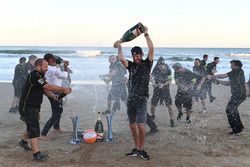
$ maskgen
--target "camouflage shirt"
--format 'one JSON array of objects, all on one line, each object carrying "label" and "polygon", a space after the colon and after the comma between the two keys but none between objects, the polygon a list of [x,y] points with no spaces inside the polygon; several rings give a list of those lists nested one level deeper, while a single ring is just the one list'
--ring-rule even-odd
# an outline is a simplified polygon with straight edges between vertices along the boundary
[{"label": "camouflage shirt", "polygon": [[167,69],[161,70],[160,68],[157,64],[153,70],[152,75],[154,78],[155,83],[158,84],[158,83],[163,84],[167,82],[169,74],[171,77],[172,72],[170,68],[169,69],[168,65],[165,64],[166,68]]},{"label": "camouflage shirt", "polygon": [[230,81],[231,89],[232,96],[244,99],[246,98],[246,93],[245,80],[244,71],[241,69],[236,69],[234,70],[233,70],[227,73],[228,76]]}]

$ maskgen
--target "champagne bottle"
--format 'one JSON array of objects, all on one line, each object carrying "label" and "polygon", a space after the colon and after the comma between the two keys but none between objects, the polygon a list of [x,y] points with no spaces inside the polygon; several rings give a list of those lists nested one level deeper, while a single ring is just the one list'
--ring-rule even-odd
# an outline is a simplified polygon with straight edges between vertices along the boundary
[{"label": "champagne bottle", "polygon": [[124,34],[120,40],[122,41],[120,42],[128,42],[134,39],[140,35],[145,31],[145,29],[142,23],[139,22],[139,23],[134,26],[124,33]]},{"label": "champagne bottle", "polygon": [[103,124],[101,120],[101,116],[99,111],[98,113],[98,118],[95,125],[95,132],[97,133],[97,137],[96,141],[98,142],[102,142],[103,140],[104,131],[103,128]]},{"label": "champagne bottle", "polygon": [[56,60],[56,64],[60,64],[64,61],[63,60],[62,58],[58,56],[54,56]]},{"label": "champagne bottle", "polygon": [[58,99],[59,100],[60,100],[66,96],[66,95],[68,95],[63,92],[59,94]]}]

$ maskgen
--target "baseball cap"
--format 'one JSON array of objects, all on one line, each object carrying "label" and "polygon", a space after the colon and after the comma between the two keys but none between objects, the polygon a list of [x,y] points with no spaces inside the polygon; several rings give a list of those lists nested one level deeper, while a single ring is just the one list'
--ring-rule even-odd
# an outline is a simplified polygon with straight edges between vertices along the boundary
[{"label": "baseball cap", "polygon": [[134,55],[139,54],[143,54],[143,52],[141,48],[142,47],[136,46],[134,46],[131,50],[131,54]]}]

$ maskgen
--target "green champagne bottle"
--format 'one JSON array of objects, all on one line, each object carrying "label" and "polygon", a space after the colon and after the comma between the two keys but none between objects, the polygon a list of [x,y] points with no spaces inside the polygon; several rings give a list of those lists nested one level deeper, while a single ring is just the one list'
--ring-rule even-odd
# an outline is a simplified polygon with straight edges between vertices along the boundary
[{"label": "green champagne bottle", "polygon": [[103,124],[101,120],[100,112],[98,112],[98,118],[95,125],[95,132],[97,133],[97,137],[96,141],[98,142],[102,142],[103,140],[104,132],[103,128]]},{"label": "green champagne bottle", "polygon": [[58,99],[59,100],[60,100],[66,96],[66,95],[68,95],[63,92],[59,94]]},{"label": "green champagne bottle", "polygon": [[63,60],[62,58],[58,56],[54,56],[56,60],[56,64],[60,64],[64,61]]},{"label": "green champagne bottle", "polygon": [[124,34],[120,40],[122,41],[120,42],[128,42],[134,39],[140,35],[145,31],[145,29],[142,23],[139,22],[139,23],[134,26],[124,33]]}]

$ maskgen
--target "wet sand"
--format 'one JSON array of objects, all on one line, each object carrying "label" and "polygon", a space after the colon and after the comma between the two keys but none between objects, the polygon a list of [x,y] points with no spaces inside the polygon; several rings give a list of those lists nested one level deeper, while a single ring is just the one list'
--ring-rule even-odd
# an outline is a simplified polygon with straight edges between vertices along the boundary
[{"label": "wet sand", "polygon": [[[70,117],[77,115],[80,117],[80,128],[84,129],[93,128],[97,117],[96,113],[104,111],[106,107],[107,90],[105,85],[73,85],[73,93],[68,96],[68,102],[64,108],[64,112],[61,121],[61,126],[64,132],[60,134],[49,133],[50,141],[41,141],[41,151],[48,153],[50,157],[47,161],[39,163],[32,160],[32,153],[23,151],[18,145],[21,135],[25,128],[24,123],[19,120],[19,114],[12,114],[8,112],[12,100],[13,92],[13,86],[9,83],[0,83],[0,91],[2,95],[0,98],[0,109],[1,114],[0,121],[0,167],[66,167],[91,166],[95,167],[100,166],[110,167],[127,166],[148,166],[195,167],[246,167],[250,166],[250,129],[250,112],[249,98],[241,104],[239,109],[242,121],[245,127],[244,132],[239,136],[229,136],[228,134],[231,130],[227,121],[225,109],[230,96],[230,90],[228,87],[213,85],[213,93],[217,98],[214,103],[207,102],[208,105],[206,114],[198,114],[201,109],[201,104],[195,103],[191,118],[192,124],[188,126],[185,122],[185,116],[180,122],[176,122],[176,128],[170,128],[168,112],[166,106],[158,106],[156,110],[156,122],[160,131],[153,136],[147,136],[145,148],[152,157],[151,161],[145,161],[137,158],[127,157],[124,154],[133,148],[133,142],[128,125],[125,105],[123,103],[121,109],[115,116],[113,122],[113,129],[114,141],[111,143],[104,142],[91,144],[82,143],[78,145],[72,145],[68,144],[71,137],[72,129],[72,123]],[[41,118],[40,123],[41,129],[51,115],[50,106],[46,96],[44,97],[44,102],[41,109]],[[171,94],[174,102],[174,97],[176,93],[176,86],[171,84]],[[105,130],[107,130],[106,118],[102,116]],[[173,106],[176,118],[177,112],[176,107]],[[152,86],[150,95],[152,95]],[[150,103],[148,103],[148,108],[150,107]]]}]

